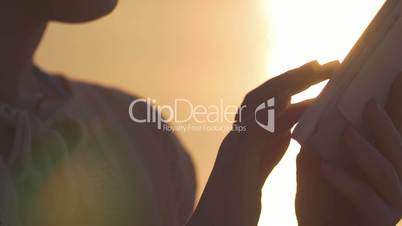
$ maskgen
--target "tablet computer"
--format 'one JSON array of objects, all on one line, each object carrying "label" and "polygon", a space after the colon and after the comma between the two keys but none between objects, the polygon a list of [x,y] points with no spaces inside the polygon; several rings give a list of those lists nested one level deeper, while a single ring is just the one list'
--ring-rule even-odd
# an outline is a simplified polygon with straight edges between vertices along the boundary
[{"label": "tablet computer", "polygon": [[358,129],[361,125],[361,116],[364,108],[369,100],[374,99],[379,103],[385,105],[389,89],[397,75],[402,71],[402,0],[388,0],[373,20],[350,52],[318,98],[315,104],[306,111],[294,131],[293,136],[302,145],[308,142],[315,150],[319,151],[322,157],[328,160],[337,159],[343,159],[338,146],[339,137],[348,124],[354,124]]}]

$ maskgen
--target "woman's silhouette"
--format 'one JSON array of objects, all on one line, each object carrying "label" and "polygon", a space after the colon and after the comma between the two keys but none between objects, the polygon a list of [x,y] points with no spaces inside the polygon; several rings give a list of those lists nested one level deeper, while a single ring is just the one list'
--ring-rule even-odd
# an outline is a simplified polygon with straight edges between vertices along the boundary
[{"label": "woman's silhouette", "polygon": [[[194,170],[191,160],[174,135],[158,130],[154,124],[133,124],[127,113],[128,105],[136,98],[117,90],[69,80],[61,76],[50,76],[33,64],[32,57],[49,21],[82,22],[98,18],[112,11],[116,4],[116,0],[18,0],[12,1],[0,0],[0,103],[0,220],[4,225],[19,226],[47,226],[62,225],[71,226],[104,225],[179,226],[187,224],[193,226],[220,225],[234,226],[257,225],[260,209],[261,188],[266,178],[282,157],[290,141],[290,130],[311,101],[290,105],[291,95],[301,91],[313,84],[327,79],[339,63],[331,63],[323,66],[313,62],[269,81],[247,95],[243,104],[252,109],[273,96],[277,98],[278,126],[276,134],[269,134],[250,119],[253,114],[252,110],[246,111],[244,121],[238,118],[237,123],[247,126],[248,130],[244,133],[230,133],[223,142],[214,168],[198,207],[193,216],[188,220],[193,210],[195,190]],[[136,108],[134,112],[138,117],[145,117],[147,107],[145,103],[141,108]]]}]

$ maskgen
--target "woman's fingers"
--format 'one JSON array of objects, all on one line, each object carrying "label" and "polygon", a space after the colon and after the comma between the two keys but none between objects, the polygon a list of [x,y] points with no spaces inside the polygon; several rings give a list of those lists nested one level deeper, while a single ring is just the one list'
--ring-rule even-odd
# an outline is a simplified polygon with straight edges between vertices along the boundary
[{"label": "woman's fingers", "polygon": [[[291,129],[299,120],[302,115],[307,109],[309,107],[313,104],[314,100],[310,99],[305,101],[290,105],[286,108],[279,114],[275,113],[277,116],[271,119],[268,118],[267,112],[261,112],[261,114],[254,115],[250,117],[243,121],[241,125],[247,126],[247,132],[254,134],[253,137],[257,138],[258,133],[264,136],[268,134],[279,137],[290,134]],[[264,121],[268,123],[274,123],[275,130],[273,133],[269,133],[257,123],[257,120],[261,122]],[[275,122],[269,121],[274,119]]]},{"label": "woman's fingers", "polygon": [[394,226],[399,220],[401,216],[397,213],[393,212],[383,200],[378,196],[376,192],[366,185],[358,180],[350,176],[341,170],[333,167],[327,163],[322,163],[321,167],[323,175],[327,178],[328,182],[336,189],[342,193],[345,197],[351,201],[356,208],[367,221],[369,226]]},{"label": "woman's fingers", "polygon": [[400,179],[402,180],[402,140],[401,136],[386,112],[374,101],[370,101],[366,108],[364,115],[365,123],[369,128],[371,138],[373,139],[377,147],[388,160],[392,162],[398,174]]},{"label": "woman's fingers", "polygon": [[267,91],[273,94],[279,93],[285,89],[289,90],[291,94],[295,94],[300,92],[317,83],[330,79],[334,72],[340,65],[339,61],[335,61],[322,65],[320,65],[317,61],[313,61],[298,68],[287,72],[268,81],[255,90],[255,95],[257,96],[267,94]]},{"label": "woman's fingers", "polygon": [[343,140],[347,148],[353,155],[355,162],[366,176],[367,184],[347,174],[343,171],[327,164],[322,165],[323,172],[327,179],[335,188],[343,193],[347,198],[351,200],[363,216],[363,218],[368,218],[368,225],[387,225],[394,226],[400,219],[402,215],[402,189],[400,165],[402,161],[402,145],[400,134],[384,110],[372,100],[367,106],[363,116],[370,133],[370,137],[374,140],[375,146],[350,125],[343,134]]},{"label": "woman's fingers", "polygon": [[314,99],[310,99],[294,104],[291,105],[282,112],[278,117],[277,130],[279,133],[281,132],[290,130],[300,119],[300,118],[309,107],[313,104],[315,100]]},{"label": "woman's fingers", "polygon": [[266,102],[269,98],[276,98],[276,106],[286,106],[290,101],[291,96],[302,91],[315,84],[330,78],[335,70],[339,67],[340,63],[337,60],[321,66],[316,60],[299,68],[287,72],[279,76],[273,78],[247,94],[241,106],[246,106],[245,113],[244,115],[252,115],[253,111],[262,103]]},{"label": "woman's fingers", "polygon": [[346,146],[352,153],[358,165],[362,170],[373,187],[389,204],[395,207],[402,208],[402,192],[401,183],[397,174],[392,164],[385,158],[368,142],[356,130],[350,127],[344,132],[344,139]]},{"label": "woman's fingers", "polygon": [[393,83],[389,93],[386,106],[386,110],[394,123],[396,128],[398,129],[401,134],[402,134],[402,106],[401,102],[402,98],[402,73],[400,73],[400,74]]}]

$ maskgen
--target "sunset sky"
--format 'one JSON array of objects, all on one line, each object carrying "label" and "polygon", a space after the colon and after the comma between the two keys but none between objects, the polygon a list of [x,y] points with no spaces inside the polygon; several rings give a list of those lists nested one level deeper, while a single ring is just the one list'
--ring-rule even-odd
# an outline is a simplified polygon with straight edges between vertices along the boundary
[{"label": "sunset sky", "polygon": [[[384,0],[238,0],[197,0],[193,1],[177,0],[168,1],[152,0],[143,1],[121,0],[117,10],[111,15],[96,22],[82,25],[51,24],[35,60],[46,70],[65,74],[71,78],[86,80],[120,88],[137,95],[154,98],[160,104],[171,104],[177,98],[186,98],[199,105],[218,104],[222,98],[226,105],[239,105],[246,93],[271,77],[315,59],[323,63],[336,59],[342,60],[382,4]],[[269,178],[269,184],[264,188],[263,209],[260,226],[297,226],[294,210],[295,178],[295,159],[298,149],[297,144],[292,143],[290,150],[281,164]],[[213,164],[220,143],[226,132],[186,132],[178,134],[193,157],[196,166],[200,193],[204,186]],[[296,96],[294,102],[317,94],[321,85],[314,88],[309,92]]]}]

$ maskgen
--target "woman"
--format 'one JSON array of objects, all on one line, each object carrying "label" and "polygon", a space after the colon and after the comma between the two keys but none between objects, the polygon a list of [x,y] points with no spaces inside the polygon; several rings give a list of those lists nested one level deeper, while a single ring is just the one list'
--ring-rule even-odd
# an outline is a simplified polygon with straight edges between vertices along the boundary
[{"label": "woman", "polygon": [[[70,225],[139,225],[143,226],[178,225],[204,226],[209,225],[257,225],[260,208],[261,188],[266,178],[283,155],[290,140],[290,130],[311,101],[289,105],[291,95],[328,78],[339,64],[333,63],[322,66],[314,62],[287,73],[268,82],[247,95],[244,104],[251,109],[271,97],[277,97],[278,125],[277,132],[272,135],[254,123],[252,111],[245,111],[245,120],[237,121],[248,128],[245,133],[230,133],[222,144],[214,169],[199,205],[193,216],[188,220],[192,212],[195,190],[194,170],[190,159],[174,136],[157,129],[157,125],[147,124],[132,124],[127,113],[128,106],[135,98],[116,90],[68,80],[60,76],[49,76],[33,64],[32,57],[48,22],[52,20],[64,22],[82,22],[96,19],[112,11],[116,4],[116,0],[43,0],[31,1],[25,0],[9,1],[1,0],[3,6],[0,10],[0,79],[0,132],[2,139],[0,169],[0,220],[5,225]],[[136,108],[134,113],[140,117],[145,115],[147,106]]]}]

